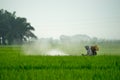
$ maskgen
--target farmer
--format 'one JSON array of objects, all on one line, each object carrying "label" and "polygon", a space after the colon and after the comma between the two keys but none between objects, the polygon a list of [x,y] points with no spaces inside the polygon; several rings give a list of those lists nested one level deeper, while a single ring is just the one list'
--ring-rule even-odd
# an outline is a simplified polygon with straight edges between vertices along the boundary
[{"label": "farmer", "polygon": [[87,54],[85,55],[97,55],[97,52],[99,49],[97,45],[93,45],[95,46],[85,46],[86,51],[87,49]]},{"label": "farmer", "polygon": [[87,54],[85,55],[92,55],[91,47],[89,46],[85,46],[86,51],[87,49]]}]

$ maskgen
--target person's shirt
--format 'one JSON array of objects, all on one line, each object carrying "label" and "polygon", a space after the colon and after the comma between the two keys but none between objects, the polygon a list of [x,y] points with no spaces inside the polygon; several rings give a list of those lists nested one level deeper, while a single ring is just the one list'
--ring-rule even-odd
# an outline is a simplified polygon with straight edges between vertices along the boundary
[{"label": "person's shirt", "polygon": [[87,50],[87,55],[93,55],[92,50],[91,52],[91,47],[89,46]]}]

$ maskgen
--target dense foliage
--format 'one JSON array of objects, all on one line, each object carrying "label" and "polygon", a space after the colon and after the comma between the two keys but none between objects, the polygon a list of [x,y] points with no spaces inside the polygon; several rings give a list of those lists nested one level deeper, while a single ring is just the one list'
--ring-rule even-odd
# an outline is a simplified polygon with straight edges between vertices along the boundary
[{"label": "dense foliage", "polygon": [[9,12],[6,10],[1,9],[0,12],[0,44],[6,45],[7,44],[12,44],[16,43],[14,44],[18,43],[20,44],[24,42],[25,41],[26,41],[31,38],[36,38],[36,36],[30,31],[35,29],[30,25],[32,24],[28,23],[26,18],[18,17],[16,17],[15,13],[17,12],[10,13],[12,12]]}]

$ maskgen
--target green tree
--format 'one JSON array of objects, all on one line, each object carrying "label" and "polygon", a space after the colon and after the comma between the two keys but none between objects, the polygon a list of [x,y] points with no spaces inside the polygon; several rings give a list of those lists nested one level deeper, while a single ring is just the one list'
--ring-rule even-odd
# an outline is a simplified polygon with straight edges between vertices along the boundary
[{"label": "green tree", "polygon": [[4,45],[7,44],[9,44],[10,45],[15,43],[16,42],[20,44],[24,42],[25,41],[29,40],[29,39],[33,38],[37,39],[37,38],[34,34],[34,33],[30,32],[36,30],[30,25],[32,24],[28,23],[26,18],[16,17],[15,13],[17,12],[15,12],[11,13],[5,10],[1,9],[0,12],[0,40],[1,38],[0,43]]}]

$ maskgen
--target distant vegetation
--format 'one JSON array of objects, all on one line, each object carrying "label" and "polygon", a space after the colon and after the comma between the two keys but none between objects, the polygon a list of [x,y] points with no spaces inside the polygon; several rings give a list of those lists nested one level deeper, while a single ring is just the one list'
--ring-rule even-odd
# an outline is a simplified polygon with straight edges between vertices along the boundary
[{"label": "distant vegetation", "polygon": [[1,9],[0,12],[0,44],[3,45],[10,44],[8,45],[15,44],[20,44],[32,38],[37,38],[31,31],[31,30],[35,30],[31,24],[27,22],[27,19],[22,17],[18,17],[14,14],[17,12],[10,13],[12,12],[9,12],[6,10]]}]

